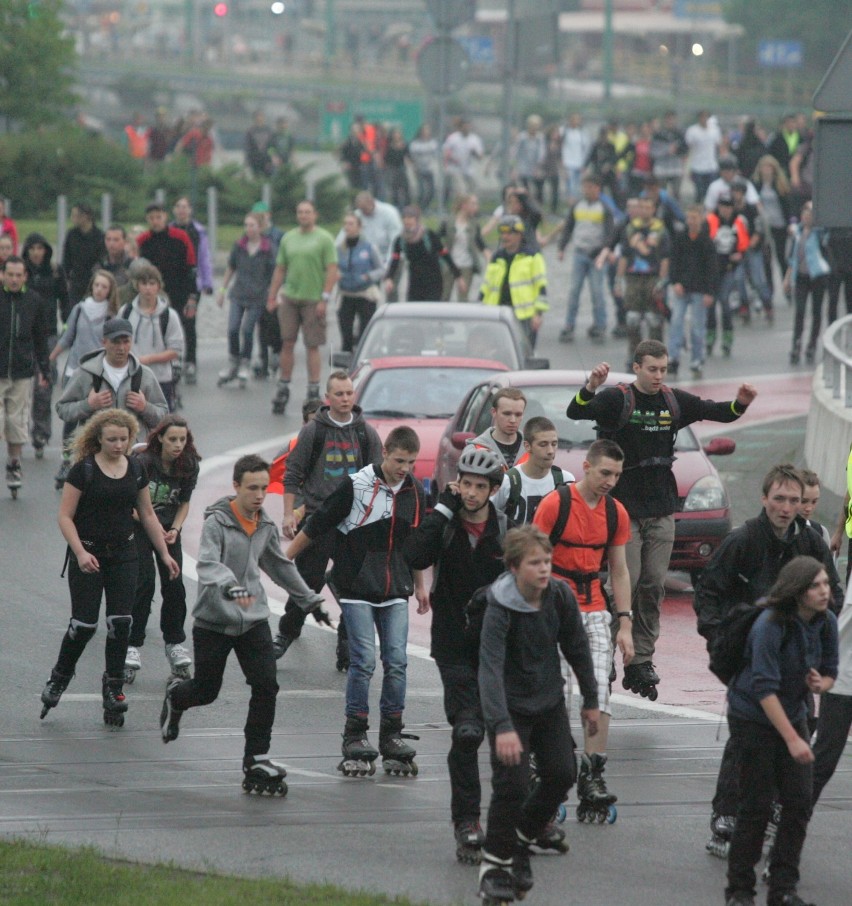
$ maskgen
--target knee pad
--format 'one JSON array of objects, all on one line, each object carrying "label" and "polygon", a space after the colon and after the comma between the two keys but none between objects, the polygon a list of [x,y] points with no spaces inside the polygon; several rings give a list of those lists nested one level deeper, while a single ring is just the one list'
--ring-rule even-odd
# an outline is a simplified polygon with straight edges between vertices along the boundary
[{"label": "knee pad", "polygon": [[626,325],[629,329],[637,329],[640,327],[642,319],[642,313],[637,311],[630,310],[625,313]]},{"label": "knee pad", "polygon": [[69,623],[67,632],[70,639],[83,642],[88,642],[94,635],[97,629],[97,624],[86,624],[72,618]]},{"label": "knee pad", "polygon": [[459,748],[465,751],[476,751],[479,747],[484,739],[484,726],[481,721],[473,719],[463,719],[454,725],[452,731],[452,739],[455,745]]},{"label": "knee pad", "polygon": [[123,642],[129,639],[132,622],[132,616],[128,615],[124,616],[109,616],[106,618],[107,632],[108,639],[115,640]]}]

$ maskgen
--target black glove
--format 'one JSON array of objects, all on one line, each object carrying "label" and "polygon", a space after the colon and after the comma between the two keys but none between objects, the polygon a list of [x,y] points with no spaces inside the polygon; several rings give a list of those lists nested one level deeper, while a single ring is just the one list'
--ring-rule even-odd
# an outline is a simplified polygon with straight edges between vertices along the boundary
[{"label": "black glove", "polygon": [[437,502],[447,508],[454,514],[460,511],[462,507],[462,501],[460,495],[451,491],[448,486],[440,494]]},{"label": "black glove", "polygon": [[317,624],[326,624],[330,629],[332,626],[330,615],[321,607],[317,607],[311,612]]}]

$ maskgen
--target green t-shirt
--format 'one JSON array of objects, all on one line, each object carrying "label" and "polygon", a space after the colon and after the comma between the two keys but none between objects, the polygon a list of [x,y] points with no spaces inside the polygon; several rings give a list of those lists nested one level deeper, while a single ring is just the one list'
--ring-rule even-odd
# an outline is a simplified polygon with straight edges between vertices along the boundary
[{"label": "green t-shirt", "polygon": [[283,290],[285,295],[291,299],[317,301],[321,299],[328,265],[337,263],[337,253],[331,235],[322,228],[317,227],[306,233],[297,228],[286,232],[280,243],[277,258],[277,264],[285,266],[286,272]]}]

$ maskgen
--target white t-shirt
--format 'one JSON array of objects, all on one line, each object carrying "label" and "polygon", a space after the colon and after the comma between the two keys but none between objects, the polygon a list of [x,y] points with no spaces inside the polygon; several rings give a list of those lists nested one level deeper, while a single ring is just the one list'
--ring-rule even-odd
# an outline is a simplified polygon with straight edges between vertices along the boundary
[{"label": "white t-shirt", "polygon": [[566,170],[578,170],[582,168],[585,162],[590,145],[588,136],[582,128],[563,127],[561,134],[562,138],[562,162]]},{"label": "white t-shirt", "polygon": [[[705,209],[709,212],[715,211],[717,206],[719,198],[723,195],[730,195],[731,191],[730,184],[725,181],[721,176],[710,184],[706,194],[704,203]],[[746,188],[745,199],[747,204],[756,205],[760,204],[760,197],[754,185],[749,180],[745,180],[746,184]]]},{"label": "white t-shirt", "polygon": [[[521,466],[517,470],[521,478],[521,495],[516,514],[508,514],[518,525],[531,523],[542,498],[555,489],[555,482],[550,469],[543,478],[533,479],[526,475]],[[509,501],[511,487],[510,478],[507,472],[503,479],[502,485],[492,499],[495,507],[504,512]],[[562,469],[563,483],[573,483],[576,477],[570,472]]]},{"label": "white t-shirt", "polygon": [[703,127],[697,122],[686,129],[685,141],[690,150],[690,167],[692,171],[699,173],[710,173],[718,170],[717,151],[722,139],[718,126],[712,119],[707,121],[707,126]]},{"label": "white t-shirt", "polygon": [[458,130],[450,134],[444,142],[443,150],[447,167],[459,171],[464,174],[469,174],[472,170],[473,161],[475,157],[481,158],[484,154],[484,148],[481,140],[477,134],[470,133],[466,136]]},{"label": "white t-shirt", "polygon": [[109,365],[105,358],[102,367],[104,377],[111,386],[117,396],[119,387],[128,374],[129,368],[129,363],[122,368],[117,369]]}]

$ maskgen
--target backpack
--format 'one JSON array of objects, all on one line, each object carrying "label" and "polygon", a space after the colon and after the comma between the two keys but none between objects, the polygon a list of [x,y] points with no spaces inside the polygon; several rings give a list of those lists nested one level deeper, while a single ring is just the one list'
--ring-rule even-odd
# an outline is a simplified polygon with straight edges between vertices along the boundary
[{"label": "backpack", "polygon": [[[136,371],[131,375],[130,388],[132,392],[139,392],[141,386],[143,374],[141,363]],[[102,374],[92,374],[92,386],[96,394],[99,393],[104,382],[104,378]]]},{"label": "backpack", "polygon": [[[609,430],[616,432],[624,428],[629,423],[635,408],[635,395],[633,391],[633,385],[621,382],[615,386],[623,393],[622,411],[614,428]],[[662,393],[674,424],[680,421],[681,410],[680,405],[672,389],[664,383],[659,390]]]},{"label": "backpack", "polygon": [[709,669],[728,687],[746,665],[745,650],[749,633],[756,620],[763,611],[757,605],[742,602],[735,605],[724,615],[718,624],[715,634],[709,648]]},{"label": "backpack", "polygon": [[[322,455],[328,426],[321,422],[315,421],[315,431],[309,459],[305,469],[306,477],[310,474]],[[360,469],[368,464],[365,460],[369,447],[369,439],[366,423],[362,420],[354,426],[355,433],[359,446],[359,454],[361,461]]]},{"label": "backpack", "polygon": [[[165,347],[165,339],[170,318],[171,307],[167,305],[159,315],[159,323],[162,337]],[[125,305],[123,309],[119,313],[118,317],[128,320],[132,310],[132,302]]]},{"label": "backpack", "polygon": [[[514,466],[508,470],[508,474],[510,485],[510,491],[504,511],[509,519],[516,520],[522,494],[522,479],[518,468]],[[565,484],[564,474],[562,468],[555,466],[551,466],[551,475],[553,479],[555,489]]]}]

